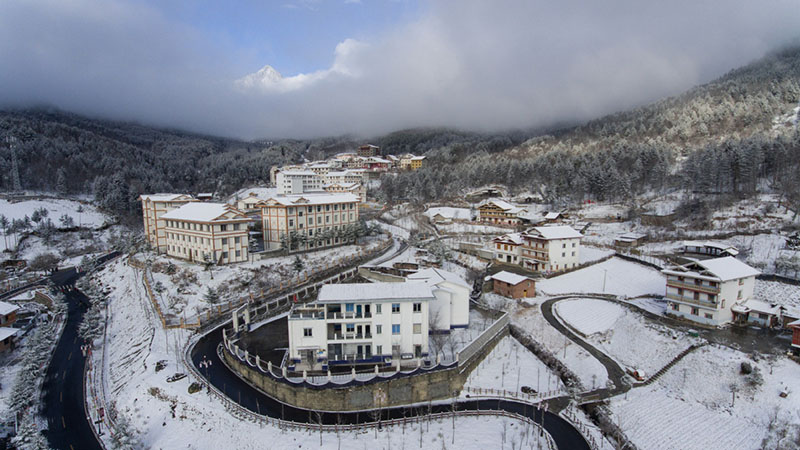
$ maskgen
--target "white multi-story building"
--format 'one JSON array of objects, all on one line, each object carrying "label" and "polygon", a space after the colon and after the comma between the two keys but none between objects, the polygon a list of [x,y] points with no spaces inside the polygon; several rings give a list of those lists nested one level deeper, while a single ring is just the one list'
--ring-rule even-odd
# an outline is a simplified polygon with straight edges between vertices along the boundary
[{"label": "white multi-story building", "polygon": [[389,364],[398,361],[416,365],[417,361],[429,355],[429,333],[448,333],[451,329],[468,327],[469,323],[469,285],[455,274],[439,269],[426,269],[409,276],[405,282],[323,285],[317,300],[307,305],[294,308],[289,318],[289,359],[295,370],[324,370],[326,365],[349,364]]},{"label": "white multi-story building", "polygon": [[398,361],[413,362],[428,355],[429,306],[436,298],[430,284],[422,281],[398,283],[330,284],[322,286],[317,300],[305,306],[293,309],[288,319],[290,370],[323,370],[339,364],[360,364],[383,365]]},{"label": "white multi-story building", "polygon": [[521,233],[512,233],[500,236],[492,240],[492,251],[496,261],[508,264],[520,264],[521,260],[521,248],[523,241]]},{"label": "white multi-story building", "polygon": [[668,268],[662,271],[667,277],[666,286],[667,313],[697,322],[713,325],[720,325],[733,321],[732,307],[752,299],[756,276],[760,274],[758,270],[732,257],[725,257],[692,262]]},{"label": "white multi-story building", "polygon": [[347,241],[346,235],[350,227],[357,226],[359,219],[359,196],[346,193],[334,194],[286,195],[271,198],[259,204],[261,211],[265,249],[272,250],[282,249],[288,244],[290,250],[304,250],[342,244]]},{"label": "white multi-story building", "polygon": [[195,262],[204,262],[207,258],[219,265],[248,261],[248,224],[250,220],[245,214],[229,204],[193,202],[184,205],[163,215],[162,218],[165,222],[165,239],[167,255]]},{"label": "white multi-story building", "polygon": [[141,195],[142,209],[145,235],[152,248],[158,252],[164,252],[167,250],[166,246],[165,223],[162,216],[168,212],[178,208],[187,203],[195,201],[190,195],[184,194],[179,194],[159,193],[161,194]]},{"label": "white multi-story building", "polygon": [[288,170],[278,172],[276,176],[276,186],[279,194],[285,195],[300,194],[312,192],[320,192],[323,190],[324,178],[313,171],[309,170]]},{"label": "white multi-story building", "polygon": [[583,236],[581,233],[569,226],[543,226],[530,228],[522,234],[523,243],[520,249],[523,266],[529,270],[543,272],[557,272],[577,267],[580,263],[580,242]]}]

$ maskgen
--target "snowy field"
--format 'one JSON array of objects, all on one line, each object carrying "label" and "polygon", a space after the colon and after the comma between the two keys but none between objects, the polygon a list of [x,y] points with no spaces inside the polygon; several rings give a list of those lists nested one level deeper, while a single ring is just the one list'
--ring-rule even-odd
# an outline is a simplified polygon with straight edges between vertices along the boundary
[{"label": "snowy field", "polygon": [[392,233],[392,235],[402,239],[407,239],[411,236],[409,230],[403,228],[395,225],[387,224],[386,223],[372,220],[367,223],[372,226],[376,224],[386,231]]},{"label": "snowy field", "polygon": [[776,304],[789,307],[800,308],[800,286],[774,281],[756,280],[753,295],[754,299],[766,302],[772,304]]},{"label": "snowy field", "polygon": [[616,219],[626,216],[628,208],[621,204],[595,203],[583,205],[576,213],[584,219]]},{"label": "snowy field", "polygon": [[643,369],[648,374],[654,374],[674,357],[694,343],[701,342],[681,332],[675,332],[665,326],[649,321],[637,313],[617,304],[603,300],[589,299],[562,300],[556,304],[556,311],[562,320],[585,334],[586,340],[625,367]]},{"label": "snowy field", "polygon": [[512,317],[514,324],[522,328],[536,340],[540,342],[573,371],[579,378],[584,386],[588,389],[605,385],[608,380],[608,376],[605,367],[583,348],[564,337],[560,332],[555,329],[543,318],[539,308],[540,303],[546,300],[546,296],[530,299],[525,299],[525,303],[532,305],[531,307],[517,309]]},{"label": "snowy field", "polygon": [[[706,346],[688,355],[651,386],[632,389],[628,394],[614,398],[611,402],[611,407],[629,438],[642,450],[679,448],[687,450],[776,448],[773,445],[762,445],[771,428],[777,435],[789,423],[797,424],[800,411],[800,365],[784,357],[762,358],[755,362],[747,355],[726,347]],[[745,361],[758,368],[764,382],[754,382],[752,377],[740,374],[740,364]],[[785,389],[789,391],[788,398],[781,398],[778,394]],[[732,386],[737,393],[733,401]]]},{"label": "snowy field", "polygon": [[562,319],[582,334],[587,336],[592,334],[605,332],[612,328],[620,317],[625,313],[624,307],[612,302],[602,301],[591,299],[570,299],[557,302],[555,305],[555,310]]},{"label": "snowy field", "polygon": [[[30,217],[36,209],[45,208],[49,213],[48,218],[50,218],[56,226],[60,226],[59,219],[63,214],[72,217],[76,225],[94,228],[100,227],[110,220],[107,216],[97,210],[94,206],[87,204],[83,204],[72,200],[60,199],[28,200],[14,203],[0,199],[0,213],[10,220],[21,219],[26,216]],[[82,207],[83,212],[78,212],[79,207]]]},{"label": "snowy field", "polygon": [[508,228],[495,226],[470,223],[451,223],[453,224],[440,225],[436,225],[436,227],[440,232],[447,233],[464,233],[487,234],[504,234],[512,232],[514,229],[510,227]]},{"label": "snowy field", "polygon": [[[594,222],[587,229],[582,240],[582,245],[613,245],[616,238],[620,235],[630,232],[634,230],[632,222],[616,222],[602,223]],[[642,231],[640,227],[637,231]]]},{"label": "snowy field", "polygon": [[[496,448],[505,431],[507,446],[537,448],[538,444],[523,421],[497,418],[460,418],[455,421],[455,431],[451,419],[423,423],[422,429],[416,424],[381,429],[376,435],[374,430],[336,434],[323,433],[321,446],[319,433],[283,430],[240,420],[229,414],[220,402],[203,391],[193,394],[187,392],[191,377],[169,384],[165,379],[177,371],[186,371],[177,360],[191,333],[179,330],[164,330],[154,325],[143,292],[131,268],[120,261],[112,264],[100,274],[100,278],[109,288],[110,316],[106,362],[106,389],[108,397],[115,399],[117,410],[131,422],[144,448],[182,449],[212,449],[232,448],[250,450],[262,449],[266,446],[272,449],[322,448],[326,449],[349,448],[381,448],[390,449],[419,448],[420,433],[424,448],[448,448],[479,449]],[[157,373],[154,369],[156,361],[167,360],[167,368]],[[99,364],[103,351],[94,351],[95,364]]]},{"label": "snowy field", "polygon": [[469,376],[464,387],[485,389],[490,388],[515,392],[520,392],[521,386],[528,386],[539,392],[562,390],[566,389],[563,384],[555,373],[554,373],[532,353],[511,336],[505,336]]},{"label": "snowy field", "polygon": [[543,280],[537,283],[537,291],[547,295],[551,295],[571,293],[605,293],[631,297],[646,295],[663,295],[666,284],[664,276],[657,270],[618,258],[613,258],[604,262],[566,274]]},{"label": "snowy field", "polygon": [[454,220],[461,220],[468,221],[472,220],[472,213],[469,208],[440,207],[433,207],[426,210],[425,215],[431,219],[438,214],[446,218]]},{"label": "snowy field", "polygon": [[615,253],[614,251],[609,249],[582,245],[580,248],[579,257],[579,263],[584,264],[600,260]]}]

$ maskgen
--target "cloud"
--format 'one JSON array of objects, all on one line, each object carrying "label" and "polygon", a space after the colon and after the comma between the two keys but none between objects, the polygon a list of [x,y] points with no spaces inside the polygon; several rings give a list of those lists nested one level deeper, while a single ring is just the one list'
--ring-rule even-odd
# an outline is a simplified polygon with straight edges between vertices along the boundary
[{"label": "cloud", "polygon": [[[741,65],[798,36],[800,10],[794,0],[744,1],[677,0],[668,2],[566,0],[560,3],[541,0],[512,0],[501,2],[461,0],[455,8],[452,2],[432,0],[419,20],[389,29],[379,35],[345,40],[334,47],[332,65],[313,72],[280,76],[280,67],[250,74],[253,61],[236,60],[246,49],[225,48],[192,28],[168,21],[155,9],[122,0],[8,0],[0,4],[0,104],[15,105],[47,103],[78,112],[238,137],[304,137],[350,133],[372,135],[413,126],[448,126],[485,131],[546,125],[566,120],[584,120],[677,93]],[[313,0],[293,4],[314,7]]]}]

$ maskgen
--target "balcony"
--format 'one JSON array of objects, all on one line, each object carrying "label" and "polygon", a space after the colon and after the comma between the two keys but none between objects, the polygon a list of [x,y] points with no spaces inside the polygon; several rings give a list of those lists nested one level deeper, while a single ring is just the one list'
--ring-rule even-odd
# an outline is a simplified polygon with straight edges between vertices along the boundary
[{"label": "balcony", "polygon": [[327,320],[365,319],[370,319],[372,316],[371,312],[366,312],[344,311],[346,312],[338,311],[334,312],[327,312]]},{"label": "balcony", "polygon": [[346,341],[367,340],[372,340],[372,333],[340,332],[328,332],[328,341]]},{"label": "balcony", "polygon": [[667,286],[677,288],[686,289],[694,291],[707,293],[714,294],[720,294],[720,289],[719,285],[715,286],[710,286],[705,284],[701,285],[692,282],[692,283],[683,282],[673,279],[667,279]]},{"label": "balcony", "polygon": [[547,253],[536,252],[527,250],[523,247],[522,255],[523,259],[528,259],[536,261],[544,262],[545,263],[549,262],[549,254]]},{"label": "balcony", "polygon": [[319,311],[301,310],[294,310],[288,319],[293,320],[324,320],[325,316],[324,311],[318,310]]},{"label": "balcony", "polygon": [[717,303],[706,300],[697,300],[691,297],[680,296],[676,294],[668,293],[666,296],[667,299],[683,303],[690,304],[713,309],[717,309]]}]

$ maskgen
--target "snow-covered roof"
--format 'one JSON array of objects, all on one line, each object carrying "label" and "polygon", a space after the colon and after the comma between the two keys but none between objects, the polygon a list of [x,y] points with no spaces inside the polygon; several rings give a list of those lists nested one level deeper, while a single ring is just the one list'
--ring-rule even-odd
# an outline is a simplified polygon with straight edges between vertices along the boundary
[{"label": "snow-covered roof", "polygon": [[511,233],[509,234],[503,235],[493,239],[494,242],[510,242],[516,245],[523,245],[523,239],[521,233]]},{"label": "snow-covered roof", "polygon": [[161,219],[167,219],[191,221],[202,222],[209,222],[214,221],[227,213],[231,212],[235,213],[237,217],[219,219],[224,221],[231,220],[239,220],[246,219],[243,212],[225,203],[212,203],[190,202],[178,208],[163,215]]},{"label": "snow-covered roof", "polygon": [[754,300],[749,300],[741,304],[745,309],[744,312],[752,311],[774,315],[778,315],[780,311],[780,306],[767,303],[762,301]]},{"label": "snow-covered roof", "polygon": [[360,196],[348,193],[329,193],[311,194],[307,193],[305,194],[287,195],[271,197],[268,201],[273,201],[285,206],[309,205],[326,204],[339,203],[360,202]]},{"label": "snow-covered roof", "polygon": [[422,160],[426,158],[426,156],[415,156],[410,159],[412,160]]},{"label": "snow-covered roof", "polygon": [[505,271],[501,271],[491,276],[492,279],[504,282],[512,285],[516,285],[528,279],[528,277]]},{"label": "snow-covered roof", "polygon": [[379,163],[383,163],[388,164],[392,162],[390,161],[382,158],[376,157],[370,157],[368,161],[371,162]]},{"label": "snow-covered roof", "polygon": [[522,211],[522,208],[513,205],[503,200],[495,199],[489,199],[482,203],[481,206],[485,206],[491,204],[492,204],[501,209],[509,213],[518,213]]},{"label": "snow-covered roof", "polygon": [[792,327],[796,326],[799,327],[800,327],[800,320],[797,320],[792,322],[788,324],[786,325]]},{"label": "snow-covered roof", "polygon": [[187,200],[191,200],[191,196],[187,194],[160,193],[159,193],[155,194],[146,194],[140,195],[140,199],[144,200],[155,201],[166,201]]},{"label": "snow-covered roof", "polygon": [[646,237],[646,234],[642,233],[636,233],[631,232],[620,235],[619,238],[621,240],[637,240]]},{"label": "snow-covered roof", "polygon": [[327,174],[328,179],[329,178],[349,176],[362,176],[363,170],[355,169],[349,169],[342,171],[332,171]]},{"label": "snow-covered roof", "polygon": [[287,170],[289,171],[285,171],[279,172],[285,176],[314,176],[318,175],[314,172],[309,170]]},{"label": "snow-covered roof", "polygon": [[526,231],[525,234],[550,240],[553,239],[565,239],[582,238],[583,236],[581,233],[569,226],[563,225],[559,226],[546,226],[534,227]]},{"label": "snow-covered roof", "polygon": [[470,210],[466,208],[444,207],[433,207],[428,209],[425,213],[425,215],[432,218],[438,214],[446,218],[453,219],[466,220],[470,220],[472,215]]},{"label": "snow-covered roof", "polygon": [[4,340],[9,337],[16,335],[18,330],[14,328],[6,327],[0,327],[0,341]]},{"label": "snow-covered roof", "polygon": [[13,304],[0,301],[0,315],[7,315],[19,309],[19,307],[18,306]]},{"label": "snow-covered roof", "polygon": [[705,247],[718,249],[726,252],[734,256],[738,255],[738,249],[731,245],[726,244],[707,241],[708,242],[692,241],[684,241],[682,245],[686,248],[693,247],[701,248]]},{"label": "snow-covered roof", "polygon": [[561,214],[560,212],[549,212],[545,215],[545,219],[548,220],[553,220],[558,218]]},{"label": "snow-covered roof", "polygon": [[410,280],[430,280],[433,284],[437,284],[441,282],[446,281],[459,286],[470,288],[466,281],[457,275],[451,272],[434,268],[428,268],[412,274],[407,277]]},{"label": "snow-covered roof", "polygon": [[328,284],[321,286],[317,303],[336,303],[352,301],[373,301],[390,300],[394,301],[405,300],[433,300],[434,296],[429,285],[424,282],[415,281],[399,283],[388,282],[345,284]]},{"label": "snow-covered roof", "polygon": [[[760,271],[730,256],[691,262],[684,265],[667,269],[663,272],[670,274],[679,275],[694,274],[698,276],[713,277],[721,281],[725,281],[759,275]],[[698,271],[690,268],[695,265],[699,266],[704,270]]]}]

